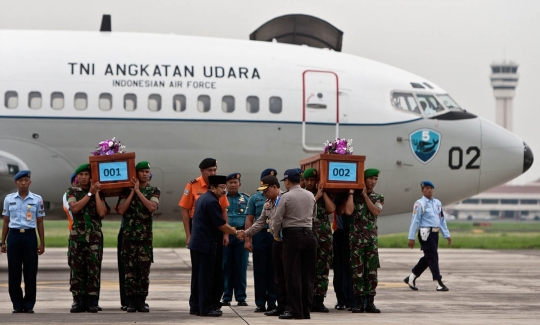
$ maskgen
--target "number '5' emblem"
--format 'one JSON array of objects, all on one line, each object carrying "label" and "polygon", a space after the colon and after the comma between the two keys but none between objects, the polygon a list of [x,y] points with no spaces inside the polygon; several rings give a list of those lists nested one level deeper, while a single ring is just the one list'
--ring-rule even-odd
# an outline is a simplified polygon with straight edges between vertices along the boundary
[{"label": "number '5' emblem", "polygon": [[409,135],[410,144],[413,153],[418,160],[424,164],[426,164],[432,160],[436,155],[439,150],[440,146],[441,138],[441,134],[433,130],[429,129],[422,129],[415,131]]}]

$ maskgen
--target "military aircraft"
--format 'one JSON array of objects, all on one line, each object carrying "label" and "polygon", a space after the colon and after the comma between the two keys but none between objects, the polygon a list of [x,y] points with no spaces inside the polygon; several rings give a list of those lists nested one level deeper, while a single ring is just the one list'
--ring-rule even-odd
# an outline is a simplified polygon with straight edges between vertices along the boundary
[{"label": "military aircraft", "polygon": [[198,163],[207,156],[218,159],[218,174],[242,173],[242,191],[254,192],[259,183],[259,172],[268,167],[276,168],[281,176],[286,168],[298,167],[300,160],[322,152],[323,142],[339,137],[353,140],[354,153],[366,156],[365,168],[374,167],[382,170],[376,191],[386,196],[381,223],[405,212],[399,219],[409,223],[412,205],[420,195],[419,182],[427,178],[436,184],[436,197],[447,204],[466,198],[513,179],[528,170],[534,160],[531,150],[518,136],[474,114],[474,107],[462,107],[442,88],[420,76],[379,62],[340,52],[341,42],[331,24],[327,33],[309,32],[315,24],[330,24],[313,20],[311,16],[291,15],[277,18],[257,30],[249,41],[175,35],[111,32],[105,21],[101,31],[0,30],[0,193],[5,194],[14,190],[13,174],[22,169],[32,169],[32,191],[41,194],[48,208],[60,207],[62,195],[69,185],[69,176],[79,164],[84,163],[100,141],[115,137],[136,153],[137,160],[149,160],[152,165],[152,184],[162,189],[159,213],[163,216],[180,216],[178,203],[186,183],[199,175]]}]

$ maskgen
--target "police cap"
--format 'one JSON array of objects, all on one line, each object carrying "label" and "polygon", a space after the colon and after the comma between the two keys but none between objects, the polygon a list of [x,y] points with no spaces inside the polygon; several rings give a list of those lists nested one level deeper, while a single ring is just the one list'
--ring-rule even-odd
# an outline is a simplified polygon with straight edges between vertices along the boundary
[{"label": "police cap", "polygon": [[276,185],[279,189],[280,187],[279,181],[276,176],[271,175],[267,175],[261,179],[261,186],[256,190],[261,191],[262,191],[266,190],[269,186]]},{"label": "police cap", "polygon": [[300,182],[300,173],[296,170],[298,169],[287,169],[284,174],[284,178],[280,181],[283,181],[287,179],[292,182]]},{"label": "police cap", "polygon": [[19,171],[14,177],[15,182],[16,181],[23,177],[27,177],[30,178],[31,176],[31,171],[29,170],[21,170],[23,171]]}]

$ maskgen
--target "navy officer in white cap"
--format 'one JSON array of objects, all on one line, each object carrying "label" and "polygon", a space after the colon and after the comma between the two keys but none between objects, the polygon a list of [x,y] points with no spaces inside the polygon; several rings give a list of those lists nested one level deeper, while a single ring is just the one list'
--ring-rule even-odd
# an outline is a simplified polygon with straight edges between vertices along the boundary
[{"label": "navy officer in white cap", "polygon": [[[36,280],[38,264],[38,256],[44,253],[44,232],[43,219],[45,215],[42,197],[29,191],[31,172],[28,170],[18,171],[14,178],[18,191],[7,195],[4,201],[2,214],[4,218],[2,233],[1,250],[3,254],[7,252],[9,292],[13,307],[13,313],[34,313],[33,309],[36,301]],[[21,287],[21,277],[24,273],[25,293],[24,297]],[[39,235],[40,241],[38,246],[36,234],[36,227]],[[8,242],[6,247],[6,236]]]},{"label": "navy officer in white cap", "polygon": [[438,282],[437,291],[449,291],[442,281],[442,277],[439,270],[438,259],[438,250],[439,232],[442,232],[443,236],[447,241],[450,246],[452,242],[450,235],[445,219],[441,202],[433,197],[434,185],[431,181],[422,181],[420,184],[422,189],[423,197],[415,202],[413,210],[412,220],[408,237],[408,247],[412,249],[415,244],[415,234],[418,228],[418,238],[424,255],[413,268],[411,274],[403,280],[413,290],[418,290],[415,283],[416,279],[429,267],[432,274],[433,280]]}]

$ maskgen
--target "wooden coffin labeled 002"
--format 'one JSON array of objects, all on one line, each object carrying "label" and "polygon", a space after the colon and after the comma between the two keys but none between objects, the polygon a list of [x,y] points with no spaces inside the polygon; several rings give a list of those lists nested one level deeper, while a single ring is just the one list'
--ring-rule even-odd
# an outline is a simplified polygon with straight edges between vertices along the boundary
[{"label": "wooden coffin labeled 002", "polygon": [[91,168],[92,182],[97,182],[101,183],[101,190],[107,197],[118,196],[124,187],[133,187],[131,179],[136,176],[135,163],[135,155],[134,151],[129,153],[124,153],[109,155],[90,156],[89,161]]},{"label": "wooden coffin labeled 002", "polygon": [[366,157],[359,155],[320,154],[299,161],[303,171],[309,168],[316,168],[319,174],[319,182],[322,183],[325,190],[338,191],[352,189],[362,189],[364,186],[364,164]]}]

